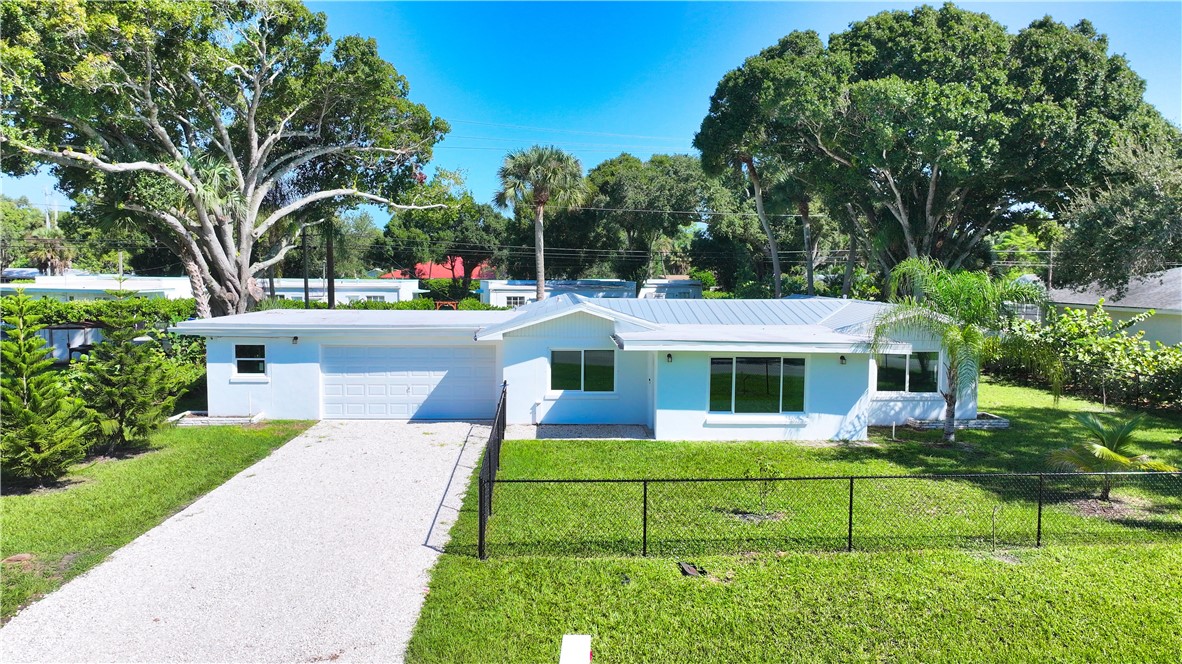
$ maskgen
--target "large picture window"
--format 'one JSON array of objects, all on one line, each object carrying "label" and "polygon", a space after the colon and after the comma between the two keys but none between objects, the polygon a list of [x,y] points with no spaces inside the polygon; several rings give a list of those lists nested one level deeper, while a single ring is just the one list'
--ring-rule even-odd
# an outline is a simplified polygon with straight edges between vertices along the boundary
[{"label": "large picture window", "polygon": [[735,357],[731,358],[712,358],[710,362],[710,384],[709,409],[713,412],[756,413],[804,412],[805,372],[805,360],[801,358],[755,357]]},{"label": "large picture window", "polygon": [[551,373],[550,390],[601,392],[614,392],[614,350],[556,350],[551,352]]},{"label": "large picture window", "polygon": [[265,349],[265,345],[250,345],[240,344],[234,346],[236,370],[237,374],[265,374],[266,370]]},{"label": "large picture window", "polygon": [[938,391],[939,352],[916,352],[908,354],[895,354],[881,355],[876,358],[877,370],[876,390],[882,392],[901,392],[934,393]]}]

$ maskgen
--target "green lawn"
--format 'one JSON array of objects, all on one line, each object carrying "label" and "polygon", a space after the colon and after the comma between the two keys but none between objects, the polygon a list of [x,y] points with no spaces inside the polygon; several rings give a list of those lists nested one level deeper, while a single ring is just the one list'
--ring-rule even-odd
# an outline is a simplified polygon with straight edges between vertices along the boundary
[{"label": "green lawn", "polygon": [[[596,661],[967,660],[1177,661],[1182,658],[1182,603],[1177,602],[1182,564],[1182,498],[1177,484],[1117,488],[1128,514],[1087,516],[1075,501],[1090,501],[1093,486],[1062,487],[1043,515],[1048,547],[1033,549],[1034,506],[1025,487],[942,481],[937,484],[906,480],[889,486],[859,486],[854,553],[804,553],[844,548],[848,485],[823,483],[772,493],[767,508],[781,519],[749,524],[727,510],[760,511],[754,491],[713,492],[702,485],[650,485],[650,549],[655,556],[639,559],[641,494],[637,485],[587,485],[560,492],[552,485],[498,485],[489,533],[491,560],[475,561],[475,487],[470,491],[448,549],[433,571],[431,590],[407,654],[412,661],[464,662],[553,660],[563,633],[592,633]],[[1044,470],[1046,452],[1083,437],[1067,411],[1099,409],[1099,405],[1064,398],[1056,409],[1049,395],[1034,389],[985,383],[981,408],[1012,419],[1010,431],[960,433],[961,447],[935,447],[939,432],[898,431],[901,441],[890,441],[890,430],[873,432],[879,447],[814,448],[776,443],[711,444],[638,441],[512,441],[503,448],[501,477],[741,477],[761,454],[787,475],[902,474]],[[1182,416],[1149,417],[1137,440],[1142,451],[1182,466]],[[687,557],[707,570],[711,579],[684,579],[673,562]],[[997,519],[999,549],[993,552],[993,518]]]},{"label": "green lawn", "polygon": [[306,422],[271,422],[247,427],[215,427],[165,428],[152,439],[152,450],[132,458],[79,464],[64,480],[69,484],[63,489],[0,498],[2,534],[0,541],[0,558],[23,552],[35,555],[31,562],[3,565],[1,614],[6,621],[23,605],[101,562],[105,557],[263,457],[308,427]]}]

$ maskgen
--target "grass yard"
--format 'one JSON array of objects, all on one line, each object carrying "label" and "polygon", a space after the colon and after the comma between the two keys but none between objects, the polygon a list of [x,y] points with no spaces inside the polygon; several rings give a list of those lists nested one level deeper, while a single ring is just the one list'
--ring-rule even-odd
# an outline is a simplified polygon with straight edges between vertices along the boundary
[{"label": "grass yard", "polygon": [[[475,561],[474,482],[448,548],[433,572],[431,590],[407,655],[412,662],[552,661],[563,633],[592,633],[596,661],[967,660],[1182,661],[1182,605],[1175,601],[1182,586],[1182,497],[1178,484],[1116,488],[1127,513],[1091,515],[1079,508],[1094,495],[1094,487],[1069,487],[1043,515],[1048,547],[1033,549],[1034,515],[1026,487],[993,486],[980,482],[902,480],[899,485],[859,487],[854,553],[803,553],[844,548],[848,487],[823,484],[777,491],[768,497],[768,512],[782,514],[782,521],[737,522],[730,508],[759,512],[759,497],[751,489],[712,494],[699,486],[662,485],[677,494],[656,497],[650,484],[650,559],[639,558],[641,488],[636,485],[582,485],[559,494],[553,485],[498,484],[489,532],[491,560]],[[759,454],[787,475],[904,474],[1045,470],[1045,454],[1084,436],[1067,412],[1100,409],[1099,405],[1064,397],[1056,409],[1049,394],[1030,388],[984,383],[981,408],[1012,419],[1008,431],[964,431],[956,448],[935,447],[940,432],[898,431],[900,441],[890,441],[890,430],[872,432],[878,447],[814,447],[769,443],[716,444],[639,441],[516,441],[505,444],[500,477],[737,477],[752,469]],[[1137,438],[1141,451],[1182,467],[1182,417],[1173,414],[1149,417]],[[672,563],[688,557],[710,573],[707,579],[683,578]],[[977,537],[972,550],[950,550],[940,536],[948,531]],[[997,516],[1000,548],[992,550],[992,519]],[[1073,542],[1112,541],[1104,545],[1055,542],[1056,533]]]},{"label": "grass yard", "polygon": [[270,422],[250,427],[213,427],[165,428],[154,437],[151,451],[131,458],[83,463],[64,478],[66,488],[0,497],[0,558],[20,553],[34,554],[31,561],[3,565],[1,613],[5,621],[24,605],[101,562],[107,555],[139,536],[303,431],[309,424],[302,422]]}]

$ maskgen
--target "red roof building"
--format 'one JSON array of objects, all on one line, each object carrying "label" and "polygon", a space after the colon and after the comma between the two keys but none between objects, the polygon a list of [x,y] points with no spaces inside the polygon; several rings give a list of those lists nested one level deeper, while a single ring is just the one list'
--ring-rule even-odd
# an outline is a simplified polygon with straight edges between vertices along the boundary
[{"label": "red roof building", "polygon": [[[387,279],[462,279],[465,273],[463,259],[455,256],[455,258],[447,259],[442,263],[417,263],[412,274],[408,274],[409,270],[395,270],[381,275],[380,278]],[[472,277],[475,280],[495,278],[495,270],[485,262],[478,265]]]}]

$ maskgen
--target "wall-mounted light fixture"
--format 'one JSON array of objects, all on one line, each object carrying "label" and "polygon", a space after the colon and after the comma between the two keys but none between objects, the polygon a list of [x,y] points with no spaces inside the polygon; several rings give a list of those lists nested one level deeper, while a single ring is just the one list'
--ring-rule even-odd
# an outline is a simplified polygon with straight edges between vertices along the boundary
[{"label": "wall-mounted light fixture", "polygon": [[670,363],[673,361],[672,355],[671,353],[667,353],[666,358],[667,362]]},{"label": "wall-mounted light fixture", "polygon": [[298,344],[299,337],[297,336],[293,336],[292,339],[292,344],[294,345]]},{"label": "wall-mounted light fixture", "polygon": [[845,365],[847,364],[847,360],[845,356],[843,355],[839,357],[839,361],[841,365]]}]

